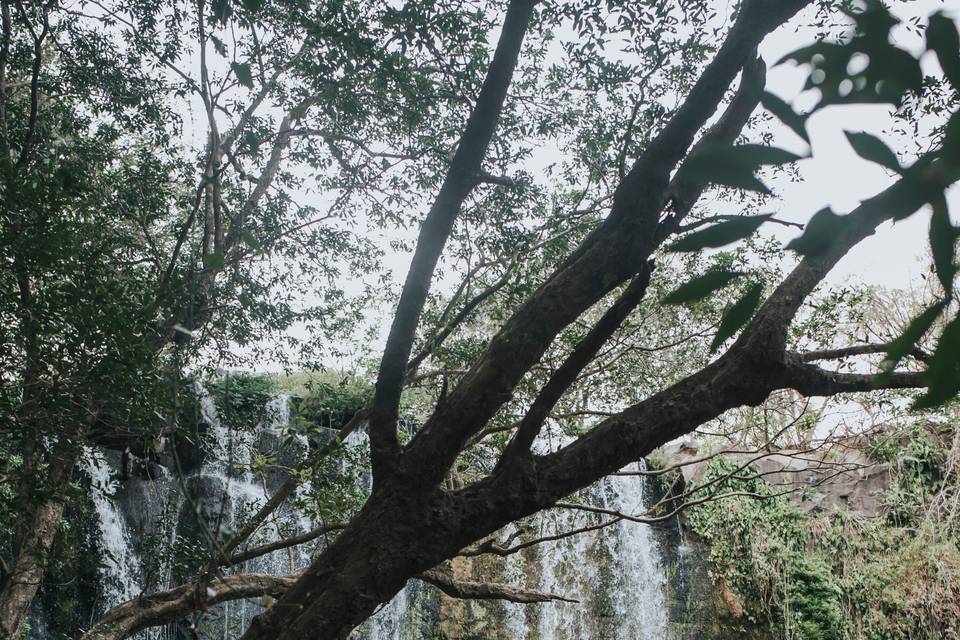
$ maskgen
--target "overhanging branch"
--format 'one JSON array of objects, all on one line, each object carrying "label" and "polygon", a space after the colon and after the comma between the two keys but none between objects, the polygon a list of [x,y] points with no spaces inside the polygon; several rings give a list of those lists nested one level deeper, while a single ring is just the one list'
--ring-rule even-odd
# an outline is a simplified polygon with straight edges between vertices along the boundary
[{"label": "overhanging branch", "polygon": [[525,604],[559,601],[579,604],[579,600],[551,593],[535,591],[499,583],[458,580],[444,570],[434,569],[419,574],[417,578],[438,588],[448,596],[459,599],[484,600],[501,600]]},{"label": "overhanging branch", "polygon": [[426,483],[440,482],[461,448],[480,430],[511,395],[524,374],[540,359],[559,332],[605,295],[638,273],[659,242],[656,226],[668,196],[670,172],[687,151],[695,135],[715,111],[742,66],[763,37],[811,1],[795,0],[772,2],[758,0],[746,3],[725,41],[668,125],[650,144],[616,190],[610,215],[561,265],[495,335],[481,357],[414,438],[405,454],[406,466]]}]

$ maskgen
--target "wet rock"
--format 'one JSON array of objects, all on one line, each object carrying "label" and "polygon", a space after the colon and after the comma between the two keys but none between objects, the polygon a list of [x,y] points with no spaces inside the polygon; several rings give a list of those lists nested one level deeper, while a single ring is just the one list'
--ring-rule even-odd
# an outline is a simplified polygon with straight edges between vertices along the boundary
[{"label": "wet rock", "polygon": [[216,476],[205,475],[188,477],[184,480],[185,498],[179,512],[177,523],[177,537],[200,543],[206,543],[212,537],[224,538],[221,524],[230,520],[233,504],[226,490],[224,479]]}]

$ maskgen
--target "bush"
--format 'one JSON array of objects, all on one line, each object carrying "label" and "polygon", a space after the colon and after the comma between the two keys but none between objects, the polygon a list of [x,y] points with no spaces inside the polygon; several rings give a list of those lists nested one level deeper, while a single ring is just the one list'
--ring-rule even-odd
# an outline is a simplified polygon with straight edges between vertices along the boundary
[{"label": "bush", "polygon": [[[947,480],[946,467],[954,429],[939,425],[915,424],[893,437],[872,441],[870,450],[873,457],[891,465],[891,484],[885,498],[885,513],[868,520],[850,513],[805,514],[784,496],[772,497],[776,490],[761,480],[740,474],[712,488],[719,494],[733,491],[760,495],[762,499],[740,496],[697,505],[686,514],[690,529],[710,543],[710,565],[717,584],[730,589],[745,609],[739,623],[747,630],[766,627],[773,638],[785,640],[875,640],[960,638],[960,550],[955,529],[929,515],[930,502]],[[735,469],[730,461],[716,459],[709,465],[704,484]]]}]

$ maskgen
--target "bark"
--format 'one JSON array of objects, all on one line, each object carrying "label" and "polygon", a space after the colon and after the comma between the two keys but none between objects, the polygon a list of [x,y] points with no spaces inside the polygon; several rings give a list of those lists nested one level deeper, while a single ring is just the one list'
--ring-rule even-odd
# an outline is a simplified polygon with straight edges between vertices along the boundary
[{"label": "bark", "polygon": [[260,597],[265,595],[280,596],[295,580],[295,576],[273,576],[265,574],[236,574],[211,580],[204,587],[191,583],[166,591],[130,600],[113,608],[92,627],[81,636],[81,640],[120,640],[146,628],[174,622],[197,610],[202,610],[217,603],[244,598]]},{"label": "bark", "polygon": [[58,493],[44,500],[24,515],[30,520],[15,552],[12,566],[0,592],[0,632],[4,637],[17,638],[42,580],[47,558],[47,553],[56,535],[64,507],[64,501],[59,493],[68,481],[79,450],[69,438],[62,438],[53,451],[47,471],[47,488]]},{"label": "bark", "polygon": [[436,587],[449,596],[457,599],[502,600],[523,604],[540,603],[554,601],[577,603],[578,600],[551,593],[534,591],[497,583],[458,580],[454,578],[446,571],[435,569],[418,574],[417,578]]},{"label": "bark", "polygon": [[[136,598],[115,606],[81,636],[81,640],[120,640],[145,629],[182,620],[194,612],[203,611],[216,604],[234,600],[266,596],[279,597],[296,581],[297,575],[275,576],[265,574],[245,573],[219,577],[211,581],[190,583],[165,591]],[[414,577],[439,589],[449,596],[457,599],[502,600],[525,604],[554,601],[577,602],[576,600],[555,594],[525,589],[506,584],[458,580],[445,568],[436,568],[422,573]]]},{"label": "bark", "polygon": [[631,282],[630,284],[584,338],[578,343],[571,353],[545,384],[517,428],[516,434],[504,456],[501,465],[507,463],[516,456],[528,452],[550,412],[565,392],[574,382],[583,369],[591,362],[601,348],[617,330],[623,322],[644,298],[653,267],[649,263]]}]

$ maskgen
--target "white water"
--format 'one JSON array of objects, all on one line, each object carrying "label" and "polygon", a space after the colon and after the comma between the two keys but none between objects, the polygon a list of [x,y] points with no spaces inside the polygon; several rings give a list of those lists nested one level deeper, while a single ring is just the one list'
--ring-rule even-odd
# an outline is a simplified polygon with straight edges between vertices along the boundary
[{"label": "white water", "polygon": [[[579,603],[553,602],[536,605],[536,616],[528,605],[506,604],[513,617],[537,618],[537,638],[555,640],[607,640],[611,638],[637,640],[660,640],[667,635],[667,618],[664,593],[666,578],[649,526],[623,520],[603,529],[537,545],[535,553],[536,571],[540,578],[538,582],[527,587],[576,599]],[[609,476],[586,491],[586,502],[591,505],[627,514],[641,514],[645,510],[644,481],[643,477]],[[552,535],[590,526],[610,518],[573,510],[548,512],[535,518],[537,536]]]},{"label": "white water", "polygon": [[123,515],[113,497],[118,487],[117,481],[111,477],[111,469],[101,452],[89,449],[84,454],[85,469],[91,480],[90,496],[97,513],[102,545],[105,555],[105,566],[101,567],[100,572],[103,578],[102,593],[104,608],[108,608],[132,598],[141,591],[140,562],[134,551],[130,532]]},{"label": "white water", "polygon": [[[265,480],[253,474],[252,465],[257,437],[265,432],[273,435],[290,423],[290,397],[285,394],[280,394],[271,399],[265,408],[264,418],[257,429],[245,431],[231,428],[224,424],[213,398],[204,388],[198,387],[202,417],[209,427],[209,444],[210,452],[199,472],[200,476],[217,479],[224,490],[217,509],[210,536],[221,541],[230,538],[244,522],[244,515],[254,513],[268,501],[269,493]],[[248,561],[232,570],[280,575],[289,574],[306,566],[309,560],[301,549],[277,550]],[[259,600],[240,600],[225,603],[217,607],[222,614],[222,619],[213,631],[224,640],[237,638],[263,608]],[[250,546],[257,546],[306,531],[312,524],[304,517],[284,508],[270,516],[250,539]]]}]

